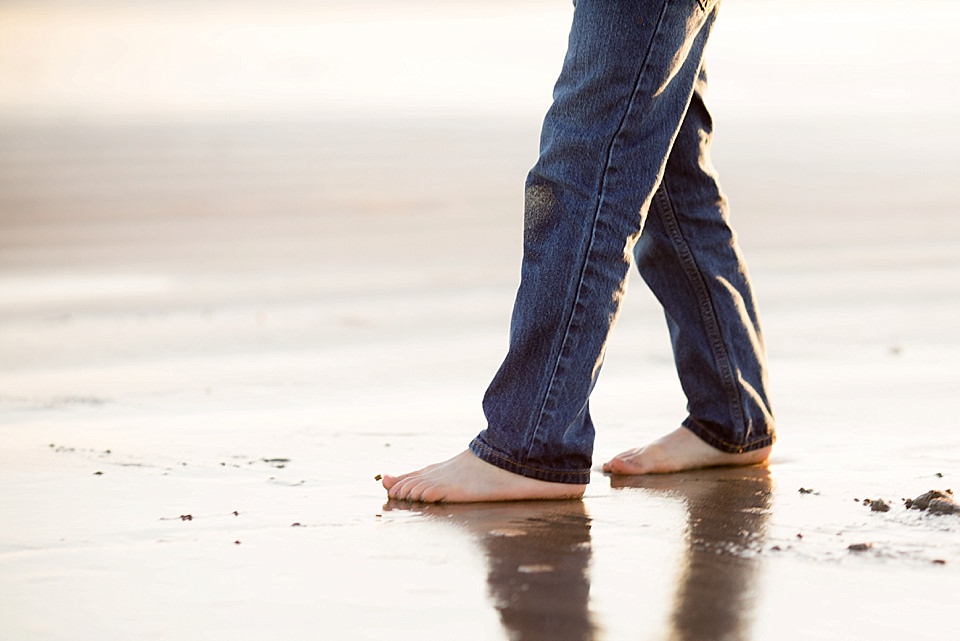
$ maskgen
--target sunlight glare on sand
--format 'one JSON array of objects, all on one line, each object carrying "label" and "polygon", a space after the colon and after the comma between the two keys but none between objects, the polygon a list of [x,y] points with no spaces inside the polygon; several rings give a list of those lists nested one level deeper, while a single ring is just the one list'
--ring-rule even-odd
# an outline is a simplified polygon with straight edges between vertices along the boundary
[{"label": "sunlight glare on sand", "polygon": [[202,2],[187,8],[152,2],[134,7],[106,3],[71,5],[53,12],[26,4],[0,8],[0,115],[64,117],[190,116],[269,110],[307,114],[345,114],[360,111],[391,113],[427,110],[435,114],[453,110],[482,113],[505,107],[542,109],[562,52],[570,10],[564,3],[536,7],[503,5],[490,12],[473,3],[458,5],[349,5],[248,3],[239,5]]},{"label": "sunlight glare on sand", "polygon": [[[566,2],[418,3],[398,5],[387,3],[225,3],[209,0],[184,6],[152,2],[129,5],[106,1],[58,6],[20,2],[0,6],[0,117],[39,118],[221,117],[267,111],[289,115],[402,114],[441,115],[541,114],[548,104],[550,90],[562,59],[572,7]],[[708,56],[709,66],[724,79],[710,97],[718,109],[761,116],[774,112],[839,114],[947,113],[960,108],[960,84],[934,81],[951,72],[952,26],[960,22],[960,4],[923,0],[923,12],[906,12],[899,1],[869,3],[812,1],[784,6],[753,0],[725,5]],[[913,82],[883,82],[895,71],[900,77],[907,67]],[[940,84],[936,95],[918,88]]]},{"label": "sunlight glare on sand", "polygon": [[155,274],[138,276],[130,274],[124,275],[70,275],[61,274],[53,276],[19,277],[7,276],[0,277],[0,290],[3,294],[0,304],[0,309],[5,307],[16,308],[38,303],[110,299],[108,298],[151,297],[171,290],[173,284],[169,278]]}]

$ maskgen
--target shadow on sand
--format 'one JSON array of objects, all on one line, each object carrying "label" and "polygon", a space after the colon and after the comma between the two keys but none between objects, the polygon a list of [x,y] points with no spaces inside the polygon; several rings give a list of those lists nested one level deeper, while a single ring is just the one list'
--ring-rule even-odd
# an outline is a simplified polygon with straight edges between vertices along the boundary
[{"label": "shadow on sand", "polygon": [[[487,563],[489,595],[510,640],[594,641],[603,637],[601,623],[596,621],[590,606],[590,583],[603,577],[591,577],[591,521],[584,501],[558,501],[448,505],[424,505],[389,501],[385,510],[411,510],[456,526],[476,538],[484,551]],[[763,546],[772,493],[772,482],[766,468],[705,470],[672,475],[611,478],[612,489],[634,490],[681,499],[687,508],[686,551],[682,558],[668,636],[672,641],[716,641],[749,638],[756,583],[757,555]]]}]

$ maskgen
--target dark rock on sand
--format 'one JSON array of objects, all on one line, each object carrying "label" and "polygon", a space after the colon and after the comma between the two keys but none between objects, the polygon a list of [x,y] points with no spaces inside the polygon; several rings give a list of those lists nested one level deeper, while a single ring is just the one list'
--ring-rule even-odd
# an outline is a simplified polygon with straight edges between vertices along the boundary
[{"label": "dark rock on sand", "polygon": [[927,510],[932,513],[939,514],[956,514],[960,513],[960,506],[954,499],[952,491],[946,491],[932,490],[912,499],[905,499],[904,504],[909,509]]},{"label": "dark rock on sand", "polygon": [[882,499],[864,499],[863,504],[871,507],[871,511],[878,512],[886,512],[890,510],[890,506],[887,502]]}]

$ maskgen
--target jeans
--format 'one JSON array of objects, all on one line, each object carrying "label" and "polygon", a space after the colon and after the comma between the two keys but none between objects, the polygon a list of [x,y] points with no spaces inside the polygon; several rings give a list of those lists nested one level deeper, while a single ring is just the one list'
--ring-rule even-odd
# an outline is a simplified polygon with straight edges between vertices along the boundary
[{"label": "jeans", "polygon": [[539,160],[528,175],[525,189],[523,262],[512,316],[508,353],[482,400],[488,426],[470,444],[471,451],[482,460],[509,471],[540,480],[580,484],[589,482],[594,436],[588,401],[602,366],[606,342],[617,319],[631,261],[664,308],[679,378],[688,402],[684,426],[708,444],[724,452],[741,453],[773,444],[774,424],[767,393],[764,345],[748,274],[728,219],[728,210],[709,157],[713,123],[702,99],[707,81],[701,58],[719,7],[719,0],[578,0],[567,52],[542,129]]}]

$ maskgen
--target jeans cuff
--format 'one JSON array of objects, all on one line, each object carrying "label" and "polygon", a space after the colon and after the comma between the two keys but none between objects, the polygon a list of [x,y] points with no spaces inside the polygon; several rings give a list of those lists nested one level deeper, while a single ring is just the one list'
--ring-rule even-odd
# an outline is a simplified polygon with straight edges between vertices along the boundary
[{"label": "jeans cuff", "polygon": [[700,421],[689,417],[681,424],[687,429],[709,445],[723,452],[734,454],[749,452],[773,445],[776,440],[774,426],[769,426],[747,443],[734,443],[727,440],[721,435],[730,432],[721,426],[708,421]]},{"label": "jeans cuff", "polygon": [[588,484],[590,480],[590,469],[582,470],[551,470],[520,463],[501,453],[477,437],[470,443],[469,448],[472,453],[482,460],[503,470],[529,478],[550,482],[573,484]]}]

